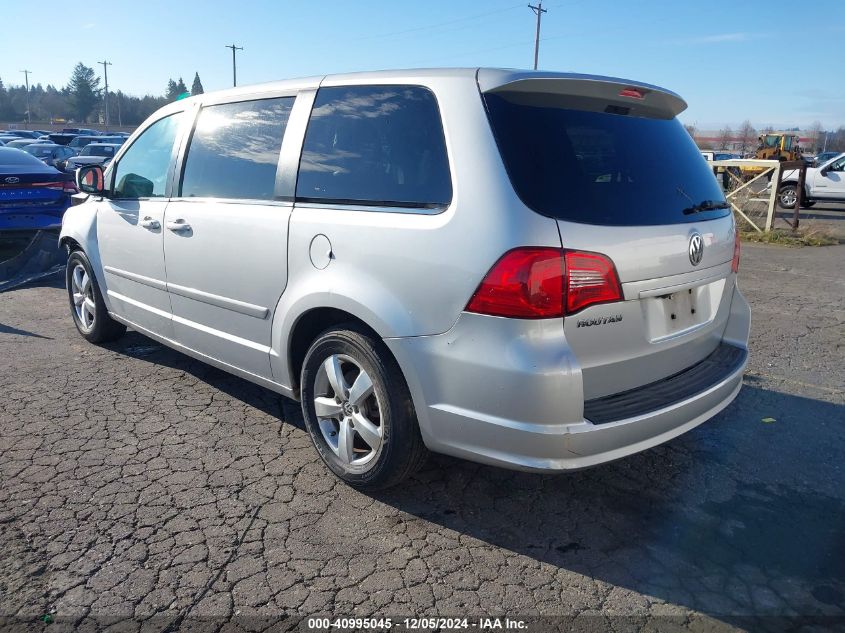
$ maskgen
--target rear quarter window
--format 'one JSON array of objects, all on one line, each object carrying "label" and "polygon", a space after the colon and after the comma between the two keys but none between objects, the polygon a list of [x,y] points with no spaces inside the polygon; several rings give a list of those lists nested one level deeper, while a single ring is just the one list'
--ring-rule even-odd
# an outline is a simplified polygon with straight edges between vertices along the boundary
[{"label": "rear quarter window", "polygon": [[435,97],[430,90],[417,86],[378,85],[322,88],[317,93],[305,137],[296,190],[297,199],[315,202],[420,208],[443,208],[451,201],[452,187],[441,119]]}]

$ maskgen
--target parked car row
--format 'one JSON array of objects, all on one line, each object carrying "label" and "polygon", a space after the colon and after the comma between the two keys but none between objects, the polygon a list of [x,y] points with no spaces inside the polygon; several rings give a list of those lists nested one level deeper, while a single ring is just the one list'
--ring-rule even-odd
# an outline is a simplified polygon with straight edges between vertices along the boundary
[{"label": "parked car row", "polygon": [[59,228],[64,211],[70,206],[70,196],[77,192],[72,174],[81,166],[91,164],[106,166],[129,135],[122,132],[105,134],[89,128],[66,128],[59,132],[44,130],[0,130],[0,232],[51,229]]},{"label": "parked car row", "polygon": [[[118,132],[107,134],[84,128],[67,128],[58,133],[41,130],[8,130],[0,131],[0,147],[14,148],[23,150],[39,159],[46,164],[62,171],[72,171],[82,164],[99,164],[104,166],[108,164],[116,151],[129,135],[123,132]],[[87,149],[93,145],[92,150]]]}]

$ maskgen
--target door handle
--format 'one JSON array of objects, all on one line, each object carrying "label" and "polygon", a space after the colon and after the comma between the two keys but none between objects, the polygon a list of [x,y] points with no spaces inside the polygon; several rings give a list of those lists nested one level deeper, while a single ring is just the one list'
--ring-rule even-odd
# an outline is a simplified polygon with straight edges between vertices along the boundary
[{"label": "door handle", "polygon": [[160,223],[156,220],[148,216],[144,217],[140,224],[143,228],[154,230],[160,229]]},{"label": "door handle", "polygon": [[191,226],[185,220],[180,218],[174,221],[169,221],[164,224],[170,230],[174,232],[191,231]]}]

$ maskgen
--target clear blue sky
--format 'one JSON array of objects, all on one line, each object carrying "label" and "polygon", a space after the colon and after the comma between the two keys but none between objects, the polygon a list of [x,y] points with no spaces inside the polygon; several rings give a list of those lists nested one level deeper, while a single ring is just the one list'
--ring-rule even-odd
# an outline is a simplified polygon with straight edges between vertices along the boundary
[{"label": "clear blue sky", "polygon": [[[70,3],[42,0],[4,4],[0,45],[0,76],[7,85],[24,83],[20,69],[32,69],[31,82],[64,86],[78,60],[101,71],[95,62],[108,58],[110,87],[132,94],[163,94],[168,78],[181,76],[189,87],[197,70],[207,91],[231,86],[231,52],[223,46],[233,42],[246,49],[238,54],[239,85],[283,78],[357,70],[438,66],[478,66],[530,67],[533,61],[534,16],[524,0],[392,0],[143,0]],[[604,0],[545,0],[539,67],[544,69],[614,75],[663,85],[681,94],[691,106],[680,118],[703,129],[736,124],[747,118],[757,126],[809,125],[816,119],[829,129],[845,124],[845,68],[842,63],[845,38],[845,0],[816,0],[803,4],[790,0]],[[54,37],[49,25],[60,23]]]}]

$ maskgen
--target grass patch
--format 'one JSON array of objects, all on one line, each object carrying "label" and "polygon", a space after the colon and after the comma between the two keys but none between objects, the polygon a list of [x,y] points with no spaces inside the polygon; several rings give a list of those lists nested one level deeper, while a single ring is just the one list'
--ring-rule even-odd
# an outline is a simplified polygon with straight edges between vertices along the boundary
[{"label": "grass patch", "polygon": [[823,231],[811,231],[795,233],[790,230],[774,229],[767,233],[759,233],[754,230],[740,230],[740,237],[743,241],[773,244],[791,247],[814,246],[826,246],[839,244],[840,240],[830,235]]}]

